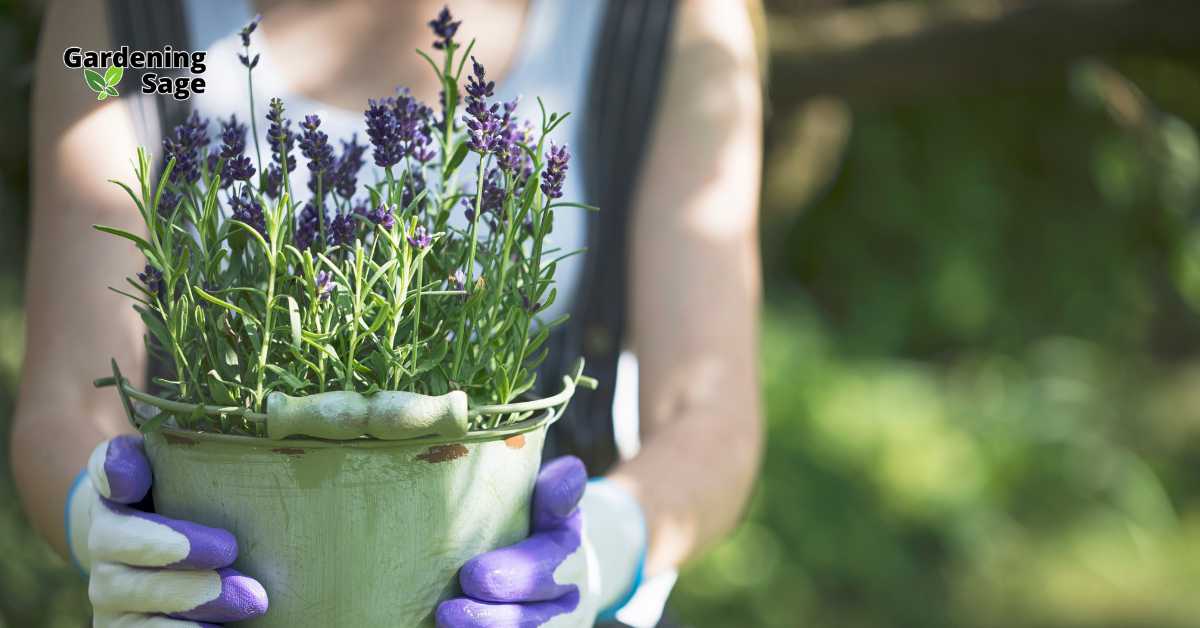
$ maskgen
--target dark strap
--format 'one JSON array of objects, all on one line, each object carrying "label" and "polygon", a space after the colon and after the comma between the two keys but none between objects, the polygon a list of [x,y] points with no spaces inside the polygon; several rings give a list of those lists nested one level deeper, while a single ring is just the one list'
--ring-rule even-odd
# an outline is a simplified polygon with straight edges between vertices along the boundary
[{"label": "dark strap", "polygon": [[[168,44],[177,50],[191,50],[189,34],[181,0],[108,0],[109,23],[113,47],[128,45],[131,50],[150,50],[161,49]],[[168,95],[140,93],[141,77],[150,70],[133,69],[128,71],[132,81],[126,80],[124,89],[120,97],[130,109],[138,142],[154,156],[162,156],[162,139],[168,136],[172,129],[184,121],[190,110],[188,101],[178,101]],[[153,393],[165,392],[154,382],[154,378],[173,379],[173,364],[168,360],[162,358],[163,352],[154,336],[147,336],[150,343],[150,354],[147,364],[147,386]],[[181,74],[181,70],[151,70],[162,75],[170,76]],[[156,171],[163,166],[160,158],[150,162]]]},{"label": "dark strap", "polygon": [[549,339],[550,354],[538,379],[548,392],[580,353],[587,360],[587,372],[602,383],[596,391],[578,390],[563,420],[553,428],[548,456],[569,453],[581,456],[594,476],[605,472],[618,460],[611,413],[617,366],[626,327],[628,268],[628,234],[631,209],[654,120],[670,42],[676,6],[675,0],[609,0],[595,53],[584,120],[585,189],[589,200],[601,210],[588,215],[588,249],[573,306],[572,318]]},{"label": "dark strap", "polygon": [[[114,46],[127,45],[132,49],[148,50],[161,49],[168,44],[177,50],[191,50],[190,41],[182,0],[108,0],[109,22]],[[181,70],[157,70],[131,69],[125,84],[129,86],[122,92],[121,99],[126,101],[133,115],[139,142],[155,155],[161,155],[161,140],[176,126],[184,121],[190,110],[188,101],[178,101],[168,95],[142,94],[139,87],[142,76],[149,71],[168,76],[180,74]]]}]

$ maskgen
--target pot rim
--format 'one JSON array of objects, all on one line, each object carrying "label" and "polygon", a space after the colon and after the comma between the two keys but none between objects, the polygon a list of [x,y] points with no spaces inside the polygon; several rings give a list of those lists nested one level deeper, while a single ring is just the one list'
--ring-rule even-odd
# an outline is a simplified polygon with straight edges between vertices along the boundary
[{"label": "pot rim", "polygon": [[333,448],[344,447],[368,449],[406,447],[417,445],[441,445],[486,442],[506,439],[549,426],[561,418],[561,413],[551,407],[539,415],[514,423],[488,429],[471,431],[462,437],[432,435],[400,440],[386,440],[367,437],[347,440],[335,440],[310,437],[294,438],[290,437],[276,440],[262,437],[214,432],[204,432],[162,425],[148,434],[156,432],[193,440],[253,447],[270,446],[274,447]]}]

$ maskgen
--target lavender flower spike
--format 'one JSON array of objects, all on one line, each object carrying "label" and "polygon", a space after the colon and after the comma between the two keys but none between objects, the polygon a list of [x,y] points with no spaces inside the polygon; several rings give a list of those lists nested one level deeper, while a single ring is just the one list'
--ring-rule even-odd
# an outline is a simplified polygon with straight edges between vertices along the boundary
[{"label": "lavender flower spike", "polygon": [[175,183],[194,183],[200,179],[201,151],[207,148],[209,141],[207,130],[209,120],[201,118],[194,110],[191,115],[181,124],[174,128],[172,136],[163,140],[164,156],[166,160],[175,159],[176,163],[170,175],[170,182]]},{"label": "lavender flower spike", "polygon": [[481,154],[494,152],[500,143],[500,137],[503,119],[499,114],[500,107],[498,103],[488,106],[487,99],[494,94],[495,83],[486,79],[485,68],[472,56],[473,73],[468,79],[467,86],[466,109],[467,115],[464,120],[468,135],[468,147]]},{"label": "lavender flower spike", "polygon": [[146,265],[144,271],[137,274],[138,279],[143,283],[147,291],[153,294],[160,294],[164,286],[162,273],[158,269],[151,265]]},{"label": "lavender flower spike", "polygon": [[333,274],[323,270],[318,272],[316,279],[316,286],[319,301],[327,301],[336,288],[336,283],[332,282]]},{"label": "lavender flower spike", "polygon": [[370,100],[368,108],[364,113],[367,129],[367,134],[374,148],[373,156],[375,164],[382,168],[388,168],[398,163],[403,156],[404,151],[401,141],[399,124],[396,119],[394,108],[395,99],[387,98],[380,100]]},{"label": "lavender flower spike", "polygon": [[257,14],[248,24],[241,29],[239,33],[240,35],[243,47],[248,47],[250,44],[250,36],[256,29],[262,18],[262,14]]},{"label": "lavender flower spike", "polygon": [[273,161],[283,167],[283,161],[286,156],[286,171],[290,173],[296,168],[296,160],[291,154],[296,139],[291,129],[291,120],[283,117],[284,106],[282,101],[274,97],[270,102],[267,118],[270,124],[267,131],[267,136],[271,149]]},{"label": "lavender flower spike", "polygon": [[385,204],[381,204],[373,210],[368,211],[365,217],[373,223],[386,229],[390,229],[395,225],[394,210],[391,206]]},{"label": "lavender flower spike", "polygon": [[407,240],[410,245],[418,249],[424,249],[429,247],[432,241],[432,237],[428,234],[423,226],[417,226],[414,231],[413,235],[407,237]]},{"label": "lavender flower spike", "polygon": [[265,215],[261,206],[251,194],[248,187],[242,186],[240,194],[233,195],[230,199],[233,219],[238,220],[249,225],[261,235],[266,236],[266,228]]},{"label": "lavender flower spike", "polygon": [[352,216],[348,214],[343,214],[334,218],[331,224],[331,240],[333,244],[348,245],[354,241],[356,234],[356,224]]},{"label": "lavender flower spike", "polygon": [[322,181],[325,189],[330,188],[331,178],[324,175],[330,174],[334,159],[332,146],[328,143],[328,136],[320,130],[321,120],[317,115],[307,115],[301,125],[303,130],[299,144],[303,155],[309,160],[308,167],[310,171],[309,189],[316,193],[318,181]]},{"label": "lavender flower spike", "polygon": [[237,122],[236,115],[231,115],[230,120],[221,122],[222,128],[221,136],[222,140],[221,156],[225,161],[221,174],[224,184],[236,180],[245,181],[250,179],[256,171],[251,164],[250,157],[243,155],[246,144],[246,126]]},{"label": "lavender flower spike", "polygon": [[457,21],[452,21],[452,16],[448,8],[444,6],[435,19],[430,21],[428,24],[438,38],[432,45],[436,49],[441,50],[446,49],[454,45],[453,38],[461,24],[461,20]]},{"label": "lavender flower spike", "polygon": [[547,157],[547,168],[542,174],[542,180],[541,189],[546,196],[553,199],[563,196],[562,187],[564,182],[570,156],[566,145],[556,147],[552,142]]}]

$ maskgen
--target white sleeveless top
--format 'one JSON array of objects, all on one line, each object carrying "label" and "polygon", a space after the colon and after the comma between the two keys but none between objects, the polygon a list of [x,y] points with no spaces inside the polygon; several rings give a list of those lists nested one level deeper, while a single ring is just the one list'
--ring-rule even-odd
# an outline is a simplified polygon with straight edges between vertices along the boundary
[{"label": "white sleeveless top", "polygon": [[[551,139],[574,149],[562,200],[585,203],[582,175],[586,166],[582,159],[580,113],[584,109],[592,57],[606,3],[589,0],[531,0],[522,42],[508,75],[496,85],[496,99],[505,101],[522,96],[516,115],[533,121],[536,129],[540,116],[536,100],[540,96],[548,112],[573,113],[554,132]],[[220,129],[216,121],[235,114],[242,123],[251,119],[245,71],[237,57],[243,50],[238,31],[255,16],[250,0],[184,0],[192,50],[207,50],[206,93],[191,96],[191,108],[210,121],[210,131],[215,136]],[[260,146],[268,147],[265,117],[271,97],[283,99],[287,117],[298,123],[307,114],[317,114],[322,120],[321,128],[335,148],[356,133],[360,144],[368,145],[363,112],[368,103],[353,111],[310,99],[293,92],[280,76],[268,42],[261,36],[252,39],[252,53],[262,54],[254,73],[255,109]],[[575,207],[556,210],[553,232],[547,237],[547,249],[558,249],[554,256],[586,246],[586,217]],[[583,257],[578,255],[559,261],[555,277],[558,297],[543,314],[544,320],[553,320],[570,309],[582,269]],[[358,182],[383,181],[384,173],[372,161],[369,148]],[[468,162],[460,168],[461,182],[471,189],[475,168]],[[308,201],[309,189],[294,180],[292,190],[298,202]],[[380,85],[378,97],[391,96],[398,85]],[[466,224],[461,208],[457,208],[453,220],[459,227]],[[292,176],[307,180],[302,162]],[[424,63],[413,52],[412,63]]]}]

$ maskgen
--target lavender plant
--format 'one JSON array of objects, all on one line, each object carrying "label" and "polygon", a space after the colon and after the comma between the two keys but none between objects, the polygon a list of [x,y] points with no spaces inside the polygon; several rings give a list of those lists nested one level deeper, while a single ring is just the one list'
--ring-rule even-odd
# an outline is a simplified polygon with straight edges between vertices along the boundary
[{"label": "lavender plant", "polygon": [[[175,378],[156,380],[171,400],[224,407],[221,413],[177,412],[175,418],[191,428],[257,434],[262,426],[246,420],[243,414],[264,412],[268,394],[276,390],[295,396],[339,389],[369,394],[395,389],[439,396],[454,389],[467,392],[473,404],[507,404],[532,388],[550,330],[565,319],[544,320],[542,314],[557,298],[553,279],[557,262],[572,253],[547,248],[556,208],[585,206],[559,200],[570,157],[565,146],[548,145],[548,137],[567,116],[542,111],[538,126],[515,118],[516,102],[498,103],[485,69],[454,38],[460,23],[445,9],[430,23],[440,61],[418,51],[437,75],[443,89],[438,113],[405,90],[369,103],[364,115],[366,146],[355,136],[335,143],[324,133],[320,117],[306,114],[296,124],[282,101],[273,99],[265,116],[269,154],[265,162],[255,134],[255,161],[247,153],[247,126],[234,117],[219,121],[219,145],[210,146],[209,123],[194,113],[164,141],[162,175],[152,181],[150,154],[140,149],[135,169],[139,190],[119,182],[137,206],[147,226],[147,237],[101,225],[96,229],[131,240],[146,257],[146,268],[121,293],[131,298],[149,332],[147,346],[174,367]],[[257,19],[240,32],[251,103],[257,56],[250,53]],[[384,176],[370,183],[359,180],[368,152]],[[293,201],[297,184],[311,191],[311,201]],[[475,427],[494,426],[504,419],[475,418]],[[465,224],[450,219],[456,212],[466,217]],[[469,59],[464,95],[459,93]]]}]

